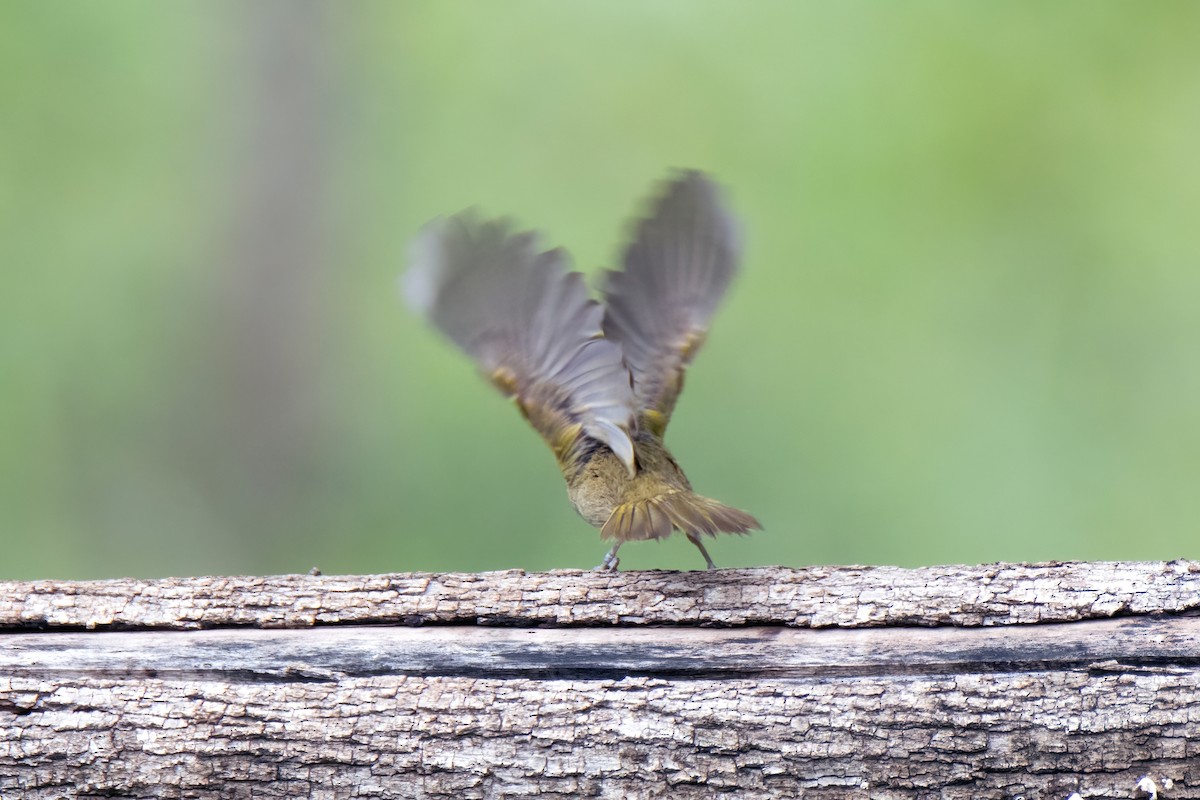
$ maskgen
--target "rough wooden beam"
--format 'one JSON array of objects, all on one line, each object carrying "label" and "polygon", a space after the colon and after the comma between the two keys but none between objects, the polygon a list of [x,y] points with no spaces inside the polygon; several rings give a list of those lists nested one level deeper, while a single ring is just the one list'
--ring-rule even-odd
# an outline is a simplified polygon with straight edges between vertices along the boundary
[{"label": "rough wooden beam", "polygon": [[809,627],[847,627],[901,625],[995,625],[1105,618],[1121,614],[1164,613],[1200,609],[1200,561],[1013,564],[921,568],[851,567],[772,568],[681,572],[578,572],[408,573],[368,576],[203,577],[153,580],[0,582],[0,628],[155,628],[188,629],[231,626],[302,627],[324,624],[399,624],[626,625],[779,625]]},{"label": "rough wooden beam", "polygon": [[0,798],[404,798],[631,797],[1002,798],[1131,797],[1152,778],[1163,800],[1200,797],[1200,569],[1190,562],[1004,565],[923,569],[833,568],[606,574],[583,573],[242,578],[0,584],[0,684]]}]

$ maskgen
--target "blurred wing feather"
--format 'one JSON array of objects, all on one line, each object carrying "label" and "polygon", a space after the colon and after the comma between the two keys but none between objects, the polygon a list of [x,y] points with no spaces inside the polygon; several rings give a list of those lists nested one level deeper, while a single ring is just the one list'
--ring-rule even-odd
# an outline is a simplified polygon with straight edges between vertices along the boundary
[{"label": "blurred wing feather", "polygon": [[603,324],[605,335],[620,344],[633,378],[633,386],[643,424],[659,436],[663,434],[682,386],[684,371],[704,341],[711,319],[736,272],[741,245],[735,221],[722,205],[718,187],[702,173],[691,171],[681,173],[668,183],[647,217],[637,224],[635,234],[624,255],[624,270],[606,272],[604,287],[606,310]]},{"label": "blurred wing feather", "polygon": [[630,376],[618,345],[603,338],[601,305],[589,298],[582,274],[565,271],[566,255],[560,250],[537,253],[533,233],[511,233],[503,221],[480,222],[469,212],[431,223],[414,244],[411,268],[404,278],[404,289],[410,304],[477,362],[491,382],[507,395],[515,397],[523,413],[561,458],[582,433],[609,446],[634,473],[634,452],[629,433],[633,426],[634,404]]}]

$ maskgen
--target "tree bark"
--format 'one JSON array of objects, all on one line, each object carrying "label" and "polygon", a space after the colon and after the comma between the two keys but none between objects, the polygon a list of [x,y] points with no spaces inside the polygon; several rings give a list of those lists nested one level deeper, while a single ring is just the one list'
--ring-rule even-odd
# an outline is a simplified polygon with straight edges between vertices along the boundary
[{"label": "tree bark", "polygon": [[926,568],[830,568],[621,573],[557,572],[0,583],[0,798],[398,798],[635,797],[1000,798],[1133,797],[1138,783],[1165,798],[1200,798],[1200,564],[1179,561]]}]

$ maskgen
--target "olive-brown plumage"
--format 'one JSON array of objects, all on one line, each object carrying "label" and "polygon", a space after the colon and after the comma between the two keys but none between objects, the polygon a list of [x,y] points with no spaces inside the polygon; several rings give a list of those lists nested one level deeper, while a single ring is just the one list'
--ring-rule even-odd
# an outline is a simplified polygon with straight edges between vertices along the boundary
[{"label": "olive-brown plumage", "polygon": [[685,369],[702,344],[713,315],[737,269],[739,245],[735,224],[722,206],[717,188],[704,174],[690,170],[672,177],[645,218],[638,222],[621,271],[606,272],[603,284],[604,305],[589,297],[581,274],[565,270],[566,255],[560,250],[537,253],[532,233],[511,233],[503,221],[482,222],[469,212],[432,223],[417,240],[404,286],[410,302],[481,366],[487,378],[513,401],[554,452],[577,512],[615,544],[601,566],[616,569],[618,548],[626,541],[664,538],[679,529],[700,549],[710,569],[714,565],[699,537],[721,533],[745,533],[760,527],[753,516],[695,493],[662,439],[682,386]]}]

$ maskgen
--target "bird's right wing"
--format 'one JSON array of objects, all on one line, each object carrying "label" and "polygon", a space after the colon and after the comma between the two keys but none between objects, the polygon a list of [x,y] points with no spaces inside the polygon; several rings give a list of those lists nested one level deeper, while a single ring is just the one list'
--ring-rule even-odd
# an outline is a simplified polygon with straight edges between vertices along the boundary
[{"label": "bird's right wing", "polygon": [[606,272],[603,292],[606,298],[605,335],[620,344],[630,369],[642,422],[661,438],[683,384],[684,371],[702,344],[713,316],[736,271],[740,254],[740,243],[735,221],[723,206],[717,186],[703,173],[687,170],[669,181],[647,217],[638,223],[635,234],[624,255],[624,270]]},{"label": "bird's right wing", "polygon": [[491,382],[517,402],[524,415],[562,459],[583,434],[606,444],[625,464],[631,476],[635,473],[634,448],[629,434],[634,424],[634,400],[630,376],[618,345],[602,337],[602,307],[588,295],[582,274],[565,270],[566,255],[560,250],[537,253],[533,233],[511,233],[503,221],[480,222],[470,211],[430,224],[414,244],[411,268],[403,279],[408,302],[477,362]]}]

